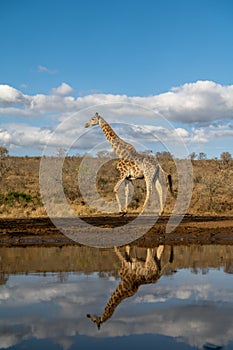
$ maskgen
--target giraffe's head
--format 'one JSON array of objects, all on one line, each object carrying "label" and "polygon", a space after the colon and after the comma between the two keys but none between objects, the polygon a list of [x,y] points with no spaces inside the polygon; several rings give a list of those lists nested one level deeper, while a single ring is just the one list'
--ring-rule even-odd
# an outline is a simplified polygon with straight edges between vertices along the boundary
[{"label": "giraffe's head", "polygon": [[99,120],[100,116],[98,113],[95,113],[95,114],[85,125],[86,128],[92,126],[98,125],[99,124]]},{"label": "giraffe's head", "polygon": [[86,316],[92,320],[90,321],[94,321],[92,322],[96,323],[98,330],[100,330],[100,326],[102,322],[101,319],[101,317],[94,315],[87,314]]}]

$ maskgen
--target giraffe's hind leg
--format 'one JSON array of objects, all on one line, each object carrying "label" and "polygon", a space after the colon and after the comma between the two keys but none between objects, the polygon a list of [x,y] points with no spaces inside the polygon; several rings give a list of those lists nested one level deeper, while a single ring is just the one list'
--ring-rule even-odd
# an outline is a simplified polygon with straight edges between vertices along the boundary
[{"label": "giraffe's hind leg", "polygon": [[159,245],[157,249],[157,256],[158,260],[160,260],[162,256],[164,249],[164,245]]},{"label": "giraffe's hind leg", "polygon": [[124,213],[126,214],[128,209],[128,205],[129,191],[129,182],[126,178],[124,182],[125,186],[125,204]]},{"label": "giraffe's hind leg", "polygon": [[147,205],[151,196],[152,192],[152,181],[150,176],[147,176],[145,173],[145,177],[146,187],[146,197],[144,203],[143,202],[142,212],[144,212]]},{"label": "giraffe's hind leg", "polygon": [[163,213],[163,191],[162,186],[159,180],[160,179],[157,179],[155,185],[157,191],[159,196],[159,200],[160,208],[159,215],[160,217]]}]

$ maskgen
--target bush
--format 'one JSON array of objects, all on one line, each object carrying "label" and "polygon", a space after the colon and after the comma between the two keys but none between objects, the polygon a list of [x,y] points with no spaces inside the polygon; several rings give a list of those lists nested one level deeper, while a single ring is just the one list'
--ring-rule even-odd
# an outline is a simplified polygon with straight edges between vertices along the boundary
[{"label": "bush", "polygon": [[20,192],[10,191],[5,195],[1,194],[0,197],[0,202],[1,204],[6,203],[12,203],[16,201],[21,202],[28,202],[32,201],[32,196],[29,194],[23,193],[25,192]]}]

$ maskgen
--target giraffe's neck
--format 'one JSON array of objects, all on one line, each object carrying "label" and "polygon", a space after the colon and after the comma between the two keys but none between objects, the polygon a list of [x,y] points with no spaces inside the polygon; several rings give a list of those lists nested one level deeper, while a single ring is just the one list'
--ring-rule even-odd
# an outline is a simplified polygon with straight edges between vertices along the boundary
[{"label": "giraffe's neck", "polygon": [[135,158],[138,154],[135,148],[130,144],[126,142],[118,136],[106,121],[101,117],[100,116],[99,123],[99,124],[103,132],[110,144],[113,149],[120,159],[121,158],[132,160],[135,159]]},{"label": "giraffe's neck", "polygon": [[101,322],[104,322],[110,318],[114,312],[116,308],[122,301],[123,300],[135,294],[138,289],[138,285],[131,282],[129,286],[128,285],[126,286],[124,282],[121,281],[117,288],[112,294],[112,295],[107,304],[101,317]]},{"label": "giraffe's neck", "polygon": [[114,141],[113,140],[119,139],[119,138],[112,128],[111,127],[104,119],[105,118],[100,117],[99,120],[99,124],[103,132],[110,144]]}]

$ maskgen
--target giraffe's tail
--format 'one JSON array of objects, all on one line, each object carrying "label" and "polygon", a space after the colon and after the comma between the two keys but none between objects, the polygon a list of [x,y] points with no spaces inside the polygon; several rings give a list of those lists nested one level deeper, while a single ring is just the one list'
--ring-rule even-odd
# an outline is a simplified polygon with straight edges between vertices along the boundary
[{"label": "giraffe's tail", "polygon": [[168,174],[167,176],[168,182],[170,192],[174,197],[173,187],[172,178],[171,174]]},{"label": "giraffe's tail", "polygon": [[173,198],[176,198],[176,194],[173,189],[173,183],[171,174],[167,174],[167,178],[168,182],[169,190]]}]

